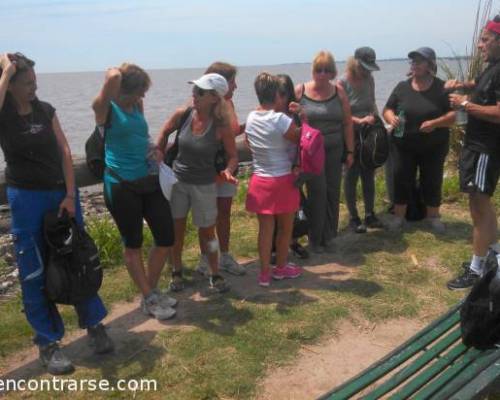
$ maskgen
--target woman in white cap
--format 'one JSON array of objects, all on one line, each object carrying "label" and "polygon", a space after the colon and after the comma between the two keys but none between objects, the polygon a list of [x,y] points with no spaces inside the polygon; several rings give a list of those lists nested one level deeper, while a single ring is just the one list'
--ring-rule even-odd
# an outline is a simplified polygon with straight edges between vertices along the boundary
[{"label": "woman in white cap", "polygon": [[[362,125],[373,125],[376,121],[375,117],[378,113],[375,98],[375,85],[372,72],[380,70],[377,64],[375,51],[369,47],[362,47],[355,50],[355,54],[347,60],[346,71],[344,75],[340,80],[348,97],[351,108],[355,147],[359,146],[359,132]],[[380,222],[375,215],[374,210],[375,188],[374,169],[363,168],[355,152],[354,163],[346,172],[344,182],[344,189],[347,205],[350,215],[350,225],[356,233],[365,233],[367,227],[377,228],[381,226]],[[358,178],[361,178],[365,211],[365,218],[363,223],[360,219],[356,205],[356,190]]]},{"label": "woman in white cap", "polygon": [[426,209],[426,216],[431,228],[436,232],[441,233],[446,229],[440,219],[439,209],[441,201],[441,193],[444,163],[448,151],[449,137],[449,128],[454,122],[454,112],[450,110],[447,93],[444,88],[444,82],[435,76],[437,69],[435,51],[428,47],[422,47],[408,54],[410,65],[410,79],[399,82],[391,94],[384,109],[384,120],[395,128],[392,133],[394,146],[394,215],[387,228],[396,231],[403,227],[408,202],[411,196],[418,170],[420,175],[419,179]]},{"label": "woman in white cap", "polygon": [[197,226],[203,253],[207,254],[210,268],[210,288],[218,292],[228,291],[228,285],[218,272],[218,257],[219,245],[215,233],[217,213],[216,170],[214,160],[221,140],[227,154],[227,168],[218,173],[220,177],[229,182],[237,183],[233,175],[238,163],[234,136],[231,130],[231,115],[224,97],[229,89],[226,79],[219,74],[210,73],[188,83],[193,84],[192,96],[193,108],[179,108],[165,123],[159,135],[157,143],[160,151],[165,152],[168,136],[178,130],[178,153],[173,164],[173,170],[178,180],[172,189],[171,202],[172,213],[174,220],[175,241],[173,251],[173,266],[171,290],[176,291],[183,289],[182,268],[182,252],[186,226],[187,215],[191,207],[193,224]]}]

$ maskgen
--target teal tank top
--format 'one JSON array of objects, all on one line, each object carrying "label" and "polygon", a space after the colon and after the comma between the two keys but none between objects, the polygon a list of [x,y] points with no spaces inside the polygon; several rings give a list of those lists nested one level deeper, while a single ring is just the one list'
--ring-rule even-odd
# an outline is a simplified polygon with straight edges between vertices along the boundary
[{"label": "teal tank top", "polygon": [[[149,143],[148,125],[143,115],[137,106],[131,113],[124,110],[114,102],[109,103],[112,111],[111,122],[111,127],[106,130],[105,147],[105,160],[106,166],[110,168],[122,178],[126,180],[134,180],[148,175],[148,168],[147,155]],[[105,173],[105,181],[116,183],[117,179]]]}]

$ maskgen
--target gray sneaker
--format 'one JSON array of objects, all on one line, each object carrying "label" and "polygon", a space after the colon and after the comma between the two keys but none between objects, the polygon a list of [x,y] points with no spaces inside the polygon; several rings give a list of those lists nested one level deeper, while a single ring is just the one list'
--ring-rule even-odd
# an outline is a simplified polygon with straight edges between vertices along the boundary
[{"label": "gray sneaker", "polygon": [[57,342],[53,342],[45,346],[39,346],[39,358],[43,366],[46,367],[48,373],[55,375],[60,375],[72,373],[75,369],[72,363],[61,350]]},{"label": "gray sneaker", "polygon": [[161,306],[172,307],[176,307],[178,303],[177,299],[174,298],[170,296],[165,292],[163,292],[158,288],[154,288],[152,291],[158,295],[160,302]]},{"label": "gray sneaker", "polygon": [[209,265],[208,258],[206,254],[201,254],[200,257],[198,264],[195,270],[196,272],[205,277],[209,277]]},{"label": "gray sneaker", "polygon": [[395,216],[391,216],[388,220],[385,225],[388,231],[393,232],[401,232],[403,228],[405,223],[405,219],[401,217]]},{"label": "gray sneaker", "polygon": [[247,272],[246,271],[245,267],[242,266],[236,262],[236,261],[230,253],[221,253],[219,261],[219,267],[223,270],[234,275],[238,275],[239,276],[243,275]]},{"label": "gray sneaker", "polygon": [[113,342],[106,332],[106,329],[102,323],[100,323],[96,326],[87,328],[87,333],[89,340],[89,345],[94,348],[94,354],[104,354],[109,353],[114,351],[114,346]]},{"label": "gray sneaker", "polygon": [[426,218],[426,220],[432,230],[433,231],[438,234],[443,234],[446,232],[446,228],[444,223],[442,222],[440,217],[428,217],[430,218]]},{"label": "gray sneaker", "polygon": [[151,293],[148,297],[141,300],[141,306],[142,312],[146,315],[152,316],[159,320],[166,320],[172,318],[176,315],[176,311],[174,308],[162,305],[160,301],[159,296],[155,293]]}]

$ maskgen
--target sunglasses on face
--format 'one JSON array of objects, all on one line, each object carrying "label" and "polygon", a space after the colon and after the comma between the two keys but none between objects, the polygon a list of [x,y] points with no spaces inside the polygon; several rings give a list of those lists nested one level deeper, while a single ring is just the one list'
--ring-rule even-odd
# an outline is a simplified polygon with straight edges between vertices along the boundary
[{"label": "sunglasses on face", "polygon": [[408,60],[409,64],[412,65],[419,65],[426,62],[426,60],[424,59],[412,59]]},{"label": "sunglasses on face", "polygon": [[196,86],[194,86],[192,91],[194,96],[199,97],[203,97],[208,91],[204,89],[200,88]]},{"label": "sunglasses on face", "polygon": [[331,73],[333,73],[332,69],[328,68],[319,67],[314,69],[314,72],[318,74],[322,73],[326,74]]}]

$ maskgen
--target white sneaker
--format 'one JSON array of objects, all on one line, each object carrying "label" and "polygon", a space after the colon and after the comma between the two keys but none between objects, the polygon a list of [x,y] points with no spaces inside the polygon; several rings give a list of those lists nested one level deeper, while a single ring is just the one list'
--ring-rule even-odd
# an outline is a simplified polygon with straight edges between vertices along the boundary
[{"label": "white sneaker", "polygon": [[178,303],[178,301],[174,298],[170,296],[165,292],[163,292],[158,288],[154,288],[152,291],[158,295],[159,299],[161,305],[167,307],[175,307]]},{"label": "white sneaker", "polygon": [[209,271],[210,271],[208,258],[206,254],[201,254],[200,257],[198,264],[195,270],[198,273],[208,278],[210,274]]},{"label": "white sneaker", "polygon": [[159,320],[166,320],[172,318],[176,315],[176,311],[174,308],[166,306],[161,304],[160,299],[157,293],[152,293],[147,300],[144,297],[141,301],[141,308],[144,314],[151,316]]},{"label": "white sneaker", "polygon": [[243,275],[246,273],[246,269],[242,266],[237,263],[234,259],[230,253],[221,253],[219,261],[219,268],[225,271],[234,275]]}]

